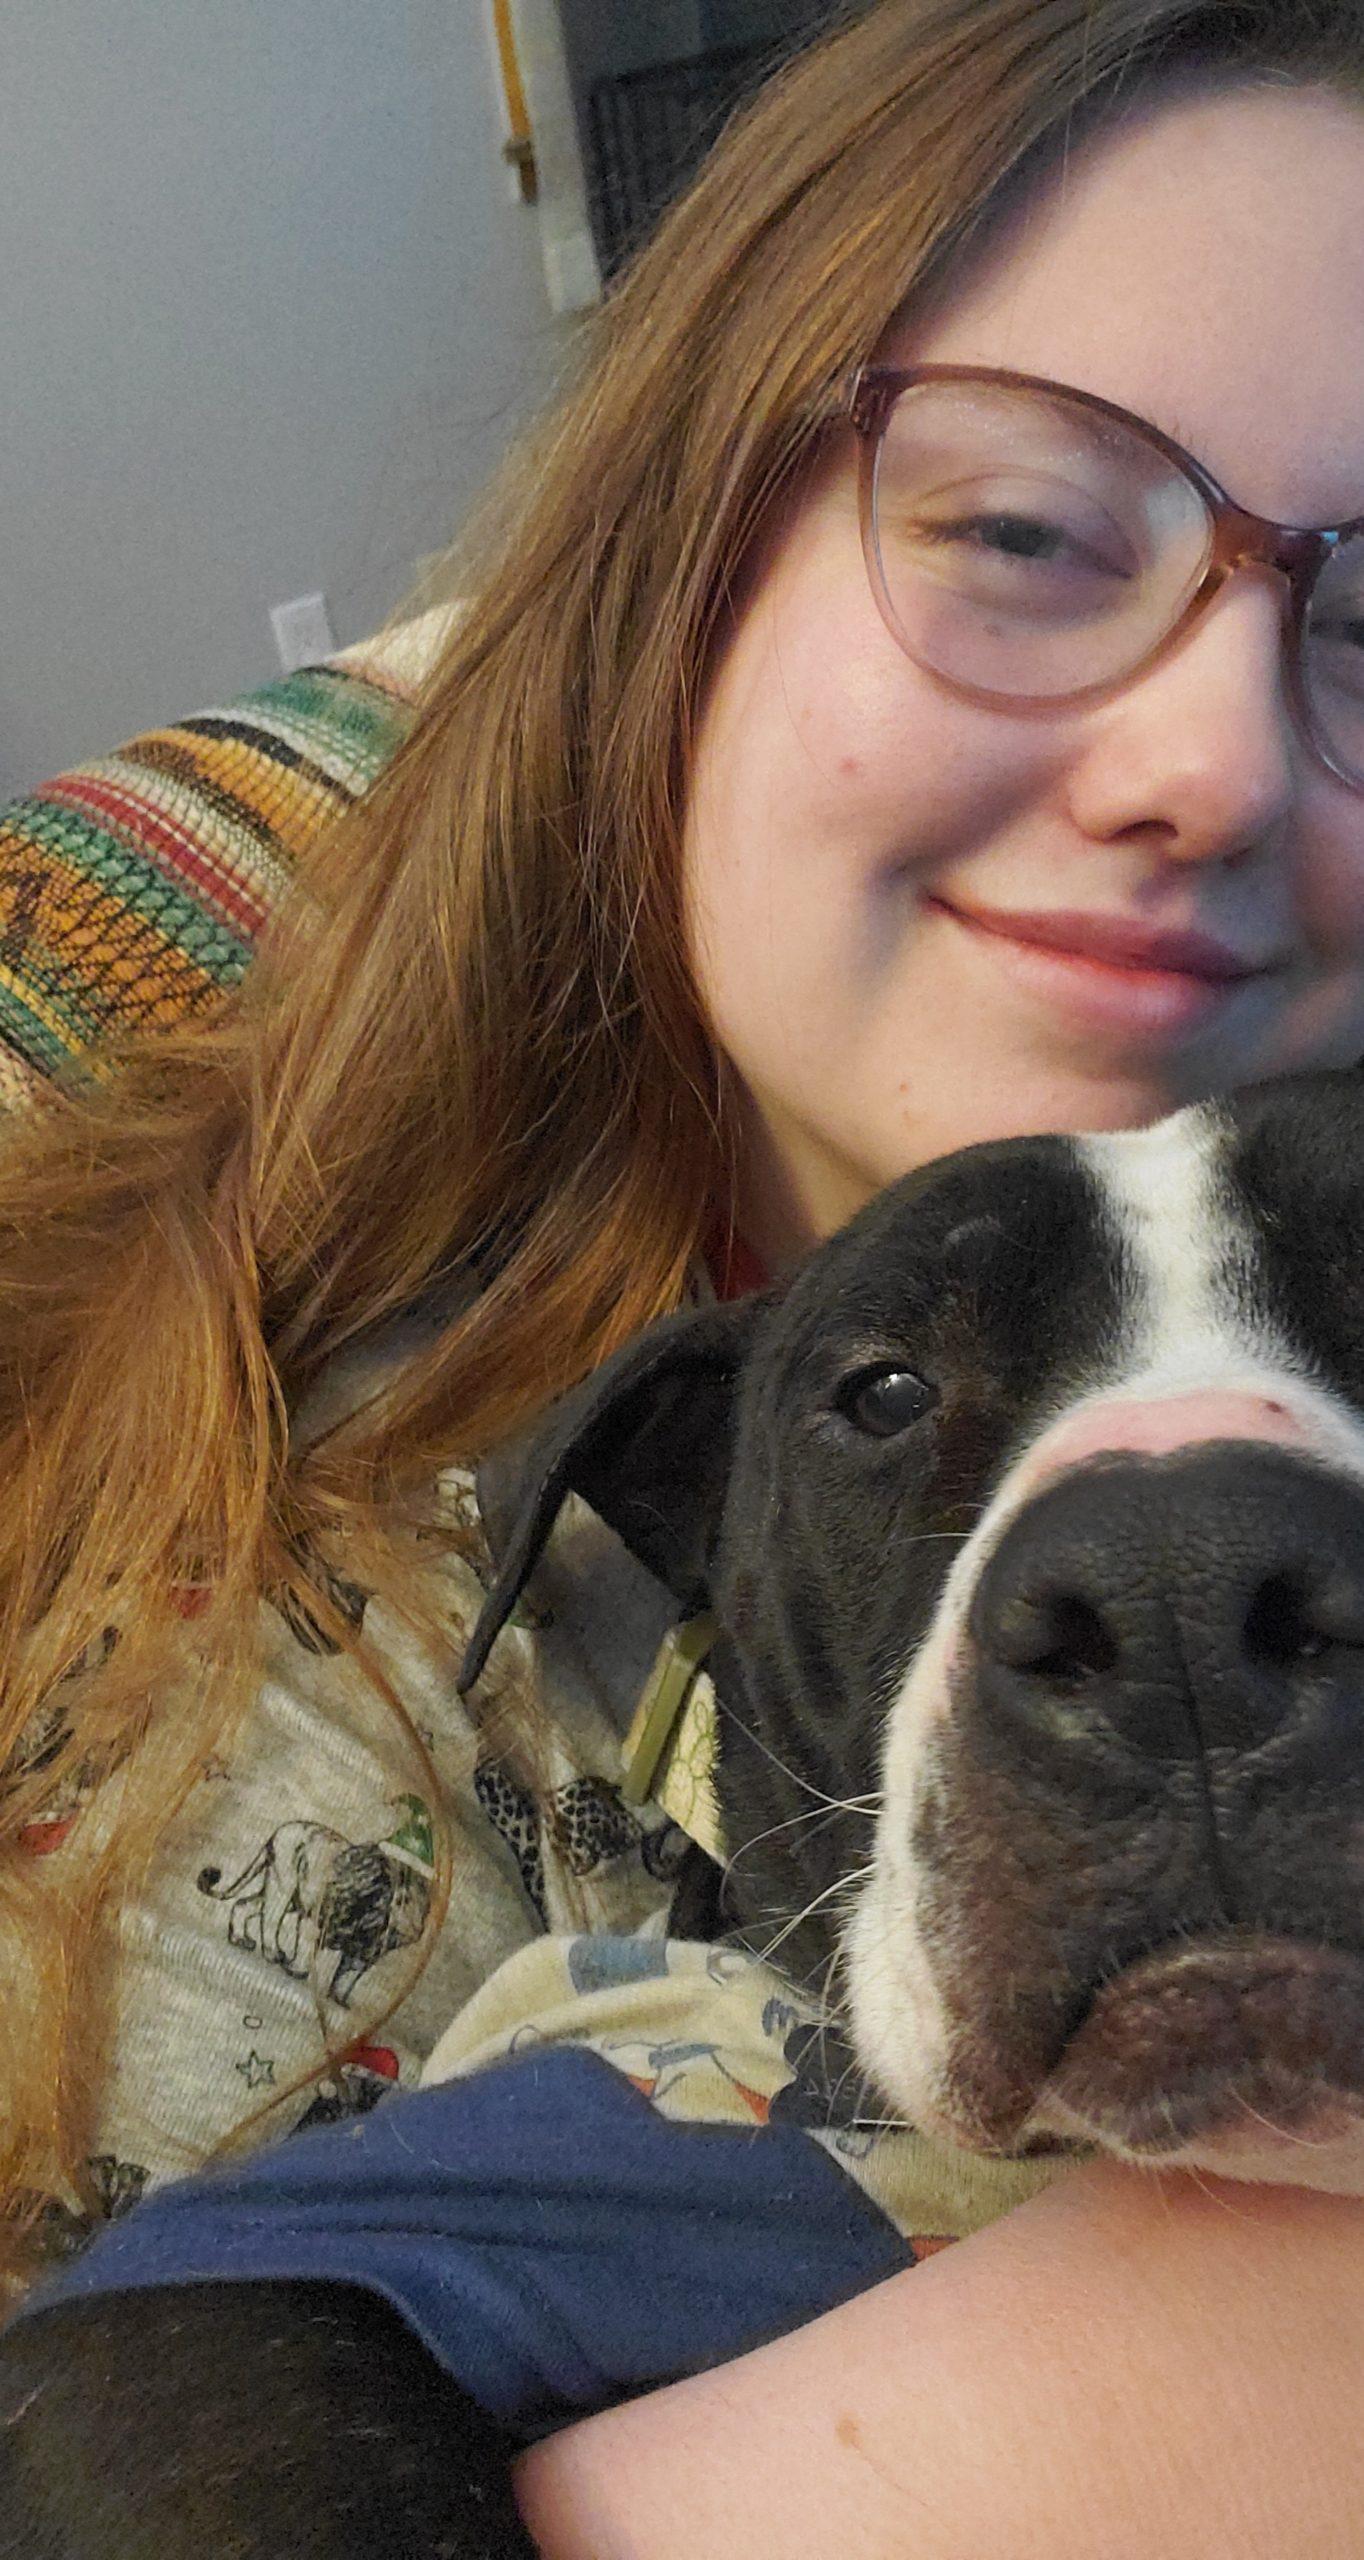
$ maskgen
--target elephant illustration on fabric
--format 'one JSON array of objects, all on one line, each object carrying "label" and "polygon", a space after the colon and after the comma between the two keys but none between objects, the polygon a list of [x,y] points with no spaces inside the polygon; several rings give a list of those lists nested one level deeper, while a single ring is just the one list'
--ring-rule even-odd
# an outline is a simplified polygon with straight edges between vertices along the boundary
[{"label": "elephant illustration on fabric", "polygon": [[231,1905],[227,1932],[232,1945],[257,1953],[296,1979],[310,1979],[330,1954],[337,1958],[327,1994],[338,2006],[347,2007],[362,1976],[386,1954],[417,1941],[426,1925],[436,1865],[430,1812],[419,1797],[409,1794],[397,1798],[398,1826],[382,1839],[356,1842],[318,1821],[297,1820],[280,1823],[241,1872],[225,1883],[220,1868],[204,1867],[197,1878],[199,1892]]}]

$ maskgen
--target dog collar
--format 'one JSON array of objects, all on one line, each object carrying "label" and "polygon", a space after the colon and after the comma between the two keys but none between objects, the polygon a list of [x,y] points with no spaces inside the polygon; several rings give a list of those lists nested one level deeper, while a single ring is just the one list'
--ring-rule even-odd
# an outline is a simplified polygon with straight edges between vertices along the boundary
[{"label": "dog collar", "polygon": [[718,1763],[718,1709],[713,1683],[701,1667],[718,1632],[711,1613],[699,1613],[667,1631],[637,1705],[623,1748],[622,1798],[630,1805],[653,1801],[713,1859],[724,1862],[714,1773]]}]

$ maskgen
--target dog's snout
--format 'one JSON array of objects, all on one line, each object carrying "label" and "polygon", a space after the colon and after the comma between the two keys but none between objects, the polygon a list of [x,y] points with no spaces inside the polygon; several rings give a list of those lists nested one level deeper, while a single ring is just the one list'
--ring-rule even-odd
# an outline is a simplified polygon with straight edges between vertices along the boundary
[{"label": "dog's snout", "polygon": [[1281,1398],[1262,1392],[1222,1387],[1178,1392],[1162,1396],[1105,1396],[1086,1403],[1047,1433],[1036,1455],[1036,1483],[1106,1450],[1165,1454],[1198,1443],[1233,1439],[1261,1446],[1275,1444],[1306,1450],[1309,1434],[1304,1416]]},{"label": "dog's snout", "polygon": [[1364,1694],[1364,1488],[1280,1449],[1230,1441],[1162,1455],[1106,1455],[1053,1479],[1016,1515],[981,1575],[967,1620],[983,1702],[989,1712],[1025,1723],[1034,1741],[1177,1762],[1215,1751],[1248,1752],[1273,1739],[1298,1740],[1314,1757],[1353,1757]]}]

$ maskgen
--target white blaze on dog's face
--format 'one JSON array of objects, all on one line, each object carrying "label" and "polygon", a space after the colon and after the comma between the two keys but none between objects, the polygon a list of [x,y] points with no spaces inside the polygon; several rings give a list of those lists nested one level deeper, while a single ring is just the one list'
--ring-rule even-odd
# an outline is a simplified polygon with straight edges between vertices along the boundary
[{"label": "white blaze on dog's face", "polygon": [[[1312,1254],[1312,1171],[1292,1161],[1306,1119],[1252,1102],[1248,1144],[1237,1111],[1195,1110],[1142,1134],[1054,1142],[1076,1187],[1068,1218],[1092,1229],[1069,1280],[1059,1230],[1053,1376],[993,1472],[928,1623],[912,1640],[886,1718],[874,1863],[843,1933],[854,2049],[892,2108],[930,2132],[993,2152],[1096,2142],[1125,2159],[1364,2193],[1364,1427],[1353,1370],[1360,1315],[1341,1301],[1341,1253],[1351,1222],[1338,1197]],[[1148,1632],[1161,1664],[1119,1662]],[[1039,1343],[1019,1332],[1019,1364],[1039,1375]],[[1316,1134],[1317,1159],[1328,1163],[1334,1103]],[[1048,1322],[1034,1285],[1025,1331]]]}]

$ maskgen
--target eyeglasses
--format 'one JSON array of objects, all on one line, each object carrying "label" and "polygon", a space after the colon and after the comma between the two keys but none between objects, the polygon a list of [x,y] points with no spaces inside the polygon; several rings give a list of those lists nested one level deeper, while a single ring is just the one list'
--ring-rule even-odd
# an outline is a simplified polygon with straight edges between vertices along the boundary
[{"label": "eyeglasses", "polygon": [[1000,369],[927,364],[908,371],[864,367],[852,387],[848,414],[860,440],[862,545],[881,616],[911,659],[968,698],[991,703],[1076,702],[1104,691],[1150,667],[1191,626],[1237,567],[1259,563],[1284,575],[1289,696],[1303,734],[1332,773],[1355,790],[1364,790],[1364,516],[1330,529],[1280,526],[1236,506],[1202,465],[1154,426],[1096,395]]}]

